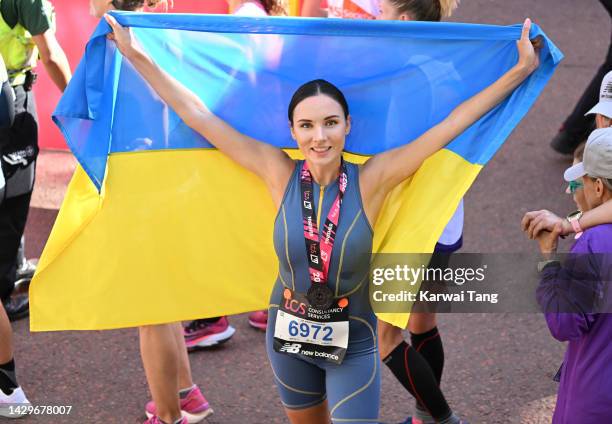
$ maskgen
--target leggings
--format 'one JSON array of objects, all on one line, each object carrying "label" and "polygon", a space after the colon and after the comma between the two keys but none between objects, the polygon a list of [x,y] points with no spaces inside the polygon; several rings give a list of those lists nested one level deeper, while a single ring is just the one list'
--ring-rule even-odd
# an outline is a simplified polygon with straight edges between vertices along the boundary
[{"label": "leggings", "polygon": [[273,336],[276,319],[277,307],[271,307],[269,311],[268,327],[266,334],[266,345],[268,355],[282,403],[286,408],[299,410],[315,406],[327,399],[333,423],[379,424],[380,384],[380,362],[377,348],[376,331],[369,323],[358,317],[350,317],[350,319],[360,322],[371,330],[371,348],[361,353],[351,354],[350,348],[340,366],[326,361],[303,359],[274,351],[273,346]]}]

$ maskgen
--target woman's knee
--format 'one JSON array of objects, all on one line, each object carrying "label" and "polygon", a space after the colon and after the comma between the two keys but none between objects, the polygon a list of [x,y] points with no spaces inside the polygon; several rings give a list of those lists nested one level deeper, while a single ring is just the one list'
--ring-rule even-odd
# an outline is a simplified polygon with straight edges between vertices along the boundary
[{"label": "woman's knee", "polygon": [[323,400],[317,404],[309,407],[296,409],[286,407],[285,410],[287,416],[291,424],[331,424],[327,400]]},{"label": "woman's knee", "polygon": [[418,334],[424,333],[433,329],[437,324],[436,314],[427,312],[420,312],[418,313],[411,313],[410,318],[408,323],[408,327],[409,331],[413,333]]},{"label": "woman's knee", "polygon": [[401,329],[383,321],[379,320],[378,325],[378,334],[379,350],[381,358],[385,358],[395,347],[403,341],[403,337]]}]

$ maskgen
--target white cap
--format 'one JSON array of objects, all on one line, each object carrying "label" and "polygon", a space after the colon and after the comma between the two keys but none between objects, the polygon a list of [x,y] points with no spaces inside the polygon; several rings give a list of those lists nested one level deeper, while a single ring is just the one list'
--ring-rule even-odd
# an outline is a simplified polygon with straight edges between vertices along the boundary
[{"label": "white cap", "polygon": [[600,88],[600,100],[592,109],[588,111],[585,115],[594,114],[600,114],[608,118],[612,118],[612,70],[604,76]]},{"label": "white cap", "polygon": [[586,175],[603,178],[612,179],[612,127],[594,130],[589,136],[584,150],[583,161],[567,169],[564,174],[564,179],[569,182],[577,179]]}]

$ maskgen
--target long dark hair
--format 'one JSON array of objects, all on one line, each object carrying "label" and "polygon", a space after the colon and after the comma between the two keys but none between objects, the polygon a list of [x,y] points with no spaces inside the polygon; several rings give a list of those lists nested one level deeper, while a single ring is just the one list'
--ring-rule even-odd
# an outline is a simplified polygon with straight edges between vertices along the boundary
[{"label": "long dark hair", "polygon": [[336,86],[325,80],[321,79],[316,79],[318,80],[309,81],[298,88],[293,95],[288,108],[288,118],[292,125],[293,123],[293,116],[296,106],[305,99],[311,97],[323,94],[328,96],[340,104],[343,110],[345,119],[349,116],[349,109],[348,104],[344,95]]},{"label": "long dark hair", "polygon": [[114,8],[118,10],[129,11],[133,11],[141,8],[145,6],[152,8],[156,7],[160,4],[167,4],[167,0],[112,0],[112,4]]},{"label": "long dark hair", "polygon": [[390,3],[397,9],[400,14],[408,14],[411,18],[411,20],[420,21],[440,21],[442,17],[450,17],[455,8],[458,6],[459,0],[389,0]]}]

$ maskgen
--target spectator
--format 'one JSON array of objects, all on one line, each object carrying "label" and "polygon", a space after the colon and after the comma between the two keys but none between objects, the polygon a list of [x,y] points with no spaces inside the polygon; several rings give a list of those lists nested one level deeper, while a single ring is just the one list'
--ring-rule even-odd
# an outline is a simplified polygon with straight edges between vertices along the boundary
[{"label": "spectator", "polygon": [[27,315],[29,303],[26,294],[11,298],[17,274],[17,257],[27,218],[35,176],[35,169],[38,150],[38,122],[34,97],[32,87],[36,79],[34,69],[39,55],[48,74],[59,89],[63,91],[72,75],[65,55],[54,35],[55,26],[53,8],[49,0],[1,0],[0,5],[0,54],[3,58],[7,69],[10,83],[15,93],[14,107],[16,118],[11,127],[0,131],[1,166],[6,183],[3,201],[0,204],[0,295],[9,318],[16,319]]},{"label": "spectator", "polygon": [[[552,424],[567,424],[573,422],[592,424],[608,422],[612,414],[612,381],[607,377],[612,361],[612,315],[608,313],[612,304],[611,294],[607,287],[612,279],[612,223],[595,226],[577,234],[577,239],[571,249],[570,254],[563,264],[554,258],[562,228],[559,223],[549,232],[541,231],[537,237],[544,260],[537,266],[542,276],[537,292],[537,300],[545,314],[546,322],[553,337],[568,344],[561,372],[559,391]],[[589,210],[604,204],[610,204],[612,199],[612,128],[596,129],[590,136],[585,148],[583,161],[567,169],[564,176],[567,182],[582,179],[585,205]]]},{"label": "spectator", "polygon": [[[558,152],[564,154],[571,154],[578,145],[585,140],[590,131],[596,126],[592,116],[585,115],[591,106],[597,99],[597,89],[602,79],[607,72],[612,71],[612,42],[611,40],[605,60],[582,95],[572,112],[566,119],[558,133],[553,139],[550,144],[553,149]],[[612,18],[612,0],[599,0],[608,13]],[[608,90],[612,91],[612,88]]]},{"label": "spectator", "polygon": [[[26,405],[29,403],[22,389],[18,385],[15,373],[15,365],[13,356],[12,335],[12,331],[8,317],[3,307],[0,303],[0,416],[16,418],[22,415],[14,413],[9,407],[20,405]],[[0,56],[0,130],[8,128],[12,125],[14,117],[14,96],[13,91],[9,83],[8,76],[2,56]],[[4,196],[4,189],[5,181],[0,167],[0,204]]]}]

